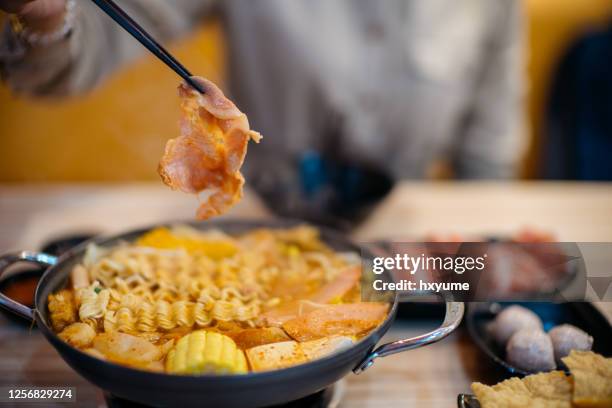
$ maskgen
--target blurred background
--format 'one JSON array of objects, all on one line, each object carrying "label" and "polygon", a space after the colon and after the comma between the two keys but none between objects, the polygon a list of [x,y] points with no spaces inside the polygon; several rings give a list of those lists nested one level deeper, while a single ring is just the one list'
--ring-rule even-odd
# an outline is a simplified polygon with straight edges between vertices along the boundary
[{"label": "blurred background", "polygon": [[[149,55],[123,68],[88,95],[58,100],[34,100],[14,97],[4,86],[0,84],[0,182],[75,181],[129,181],[158,180],[156,169],[166,139],[176,136],[178,112],[176,93],[177,77],[158,61]],[[529,146],[521,168],[521,177],[525,179],[551,178],[556,179],[596,180],[610,178],[609,166],[602,166],[612,151],[611,99],[612,57],[611,49],[612,3],[608,0],[524,0],[529,85],[525,119],[529,134]],[[222,84],[225,78],[226,50],[221,23],[212,18],[187,38],[171,45],[171,49],[191,70]],[[447,177],[443,171],[433,177]]]}]

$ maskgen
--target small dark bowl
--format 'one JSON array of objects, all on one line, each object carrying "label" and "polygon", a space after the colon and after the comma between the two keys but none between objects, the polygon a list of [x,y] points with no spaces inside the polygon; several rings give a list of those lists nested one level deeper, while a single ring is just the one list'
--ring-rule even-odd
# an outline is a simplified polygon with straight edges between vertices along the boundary
[{"label": "small dark bowl", "polygon": [[505,359],[505,350],[497,344],[487,329],[488,326],[502,309],[512,304],[517,304],[531,310],[539,316],[543,323],[545,332],[556,326],[562,324],[571,324],[583,330],[594,338],[593,351],[607,357],[612,356],[612,327],[608,321],[591,303],[585,302],[555,303],[546,302],[494,303],[469,303],[466,318],[466,322],[469,334],[474,342],[484,354],[502,368],[508,376],[522,376],[532,374],[508,363]]},{"label": "small dark bowl", "polygon": [[[7,276],[0,279],[0,291],[6,295],[28,307],[33,308],[35,300],[35,292],[38,281],[45,271],[44,267],[34,265],[30,264],[27,269],[23,269],[16,273]],[[90,233],[78,233],[80,234],[65,235],[56,237],[44,244],[41,251],[50,255],[59,256],[76,246],[96,236]],[[3,308],[0,308],[1,312],[8,317],[11,321],[32,327],[31,321],[19,315],[13,313]],[[13,295],[16,290],[21,292],[17,298]],[[18,285],[27,285],[28,287],[17,289]]]},{"label": "small dark bowl", "polygon": [[[16,273],[8,276],[0,280],[0,292],[21,303],[29,307],[34,307],[35,299],[34,300],[37,283],[46,269],[42,267],[31,266]],[[30,320],[0,307],[1,312],[14,323],[30,326],[32,325]],[[15,292],[19,292],[19,296],[15,296]]]},{"label": "small dark bowl", "polygon": [[479,402],[475,396],[470,394],[459,394],[457,400],[457,402],[458,408],[481,408],[481,406]]}]

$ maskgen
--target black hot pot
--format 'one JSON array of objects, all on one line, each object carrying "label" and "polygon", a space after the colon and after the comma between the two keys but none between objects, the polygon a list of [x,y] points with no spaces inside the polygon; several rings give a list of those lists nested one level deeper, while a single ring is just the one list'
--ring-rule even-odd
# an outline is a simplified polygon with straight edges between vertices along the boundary
[{"label": "black hot pot", "polygon": [[[79,350],[60,340],[50,327],[47,305],[48,295],[63,287],[68,280],[72,267],[80,261],[89,242],[104,246],[112,246],[121,241],[131,241],[156,226],[110,237],[95,238],[76,247],[58,258],[42,253],[24,251],[0,256],[0,275],[11,265],[18,262],[30,262],[48,267],[38,283],[35,295],[35,309],[29,309],[0,293],[0,305],[21,316],[36,322],[39,329],[60,355],[74,370],[92,383],[118,397],[131,401],[158,407],[180,406],[219,407],[257,407],[279,404],[295,400],[324,389],[352,371],[358,374],[370,367],[376,358],[424,346],[439,341],[448,335],[460,324],[464,311],[464,304],[459,302],[446,301],[446,314],[441,327],[426,334],[377,346],[378,342],[391,326],[397,310],[398,294],[394,296],[387,318],[379,327],[348,349],[308,363],[280,370],[240,375],[212,375],[192,376],[172,375],[143,371],[101,360]],[[218,228],[230,234],[236,234],[256,228],[282,228],[297,225],[292,221],[220,221],[190,224],[197,229]],[[336,250],[361,253],[365,258],[373,258],[372,254],[354,244],[342,234],[326,229],[321,229],[321,239]],[[391,275],[386,272],[378,278],[388,282],[393,282]]]}]

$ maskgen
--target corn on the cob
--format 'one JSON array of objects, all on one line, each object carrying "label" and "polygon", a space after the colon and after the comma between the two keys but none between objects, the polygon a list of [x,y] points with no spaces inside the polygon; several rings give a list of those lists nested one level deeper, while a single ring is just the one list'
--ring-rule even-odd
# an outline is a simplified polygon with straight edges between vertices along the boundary
[{"label": "corn on the cob", "polygon": [[246,359],[244,353],[239,349],[230,337],[212,331],[199,330],[191,333],[183,337],[179,340],[174,348],[169,351],[166,360],[166,371],[171,373],[184,374],[236,374],[245,373],[248,371]]}]

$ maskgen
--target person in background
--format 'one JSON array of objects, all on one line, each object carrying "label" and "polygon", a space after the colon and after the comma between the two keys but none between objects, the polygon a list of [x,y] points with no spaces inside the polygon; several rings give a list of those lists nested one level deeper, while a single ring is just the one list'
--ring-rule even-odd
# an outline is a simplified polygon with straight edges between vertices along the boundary
[{"label": "person in background", "polygon": [[548,101],[542,165],[542,174],[545,178],[552,179],[603,181],[612,181],[612,163],[609,158],[612,147],[612,63],[612,20],[608,27],[584,33],[576,42],[572,44],[561,59],[554,76]]},{"label": "person in background", "polygon": [[[301,192],[319,197],[329,183],[342,184],[344,200],[355,200],[366,173],[384,174],[393,179],[429,177],[433,164],[442,159],[451,164],[455,178],[506,178],[514,176],[524,147],[522,18],[519,0],[222,0],[123,0],[118,3],[159,41],[165,42],[185,34],[206,16],[215,13],[222,16],[229,44],[229,94],[250,119],[252,127],[265,135],[265,142],[250,152],[245,171],[257,190],[272,196],[300,179]],[[0,0],[0,8],[12,15],[0,38],[0,70],[3,80],[17,93],[49,97],[85,92],[122,64],[147,51],[88,0]]]}]

